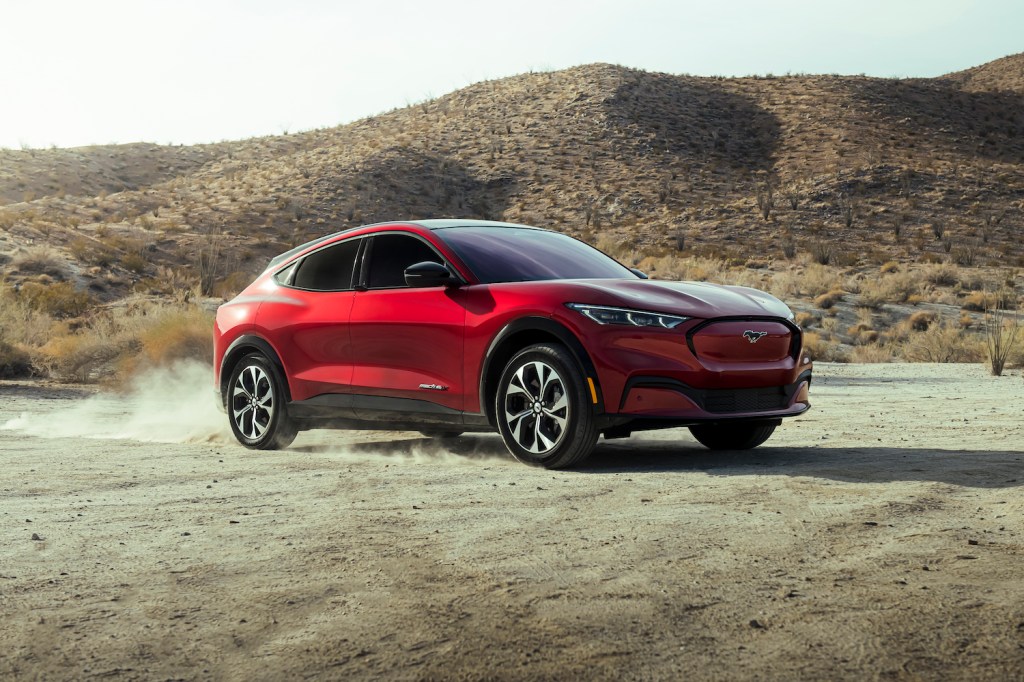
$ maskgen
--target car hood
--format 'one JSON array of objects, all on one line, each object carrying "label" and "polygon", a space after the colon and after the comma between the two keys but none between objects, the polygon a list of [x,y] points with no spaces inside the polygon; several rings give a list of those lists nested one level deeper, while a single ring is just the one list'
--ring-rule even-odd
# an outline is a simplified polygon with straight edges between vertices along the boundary
[{"label": "car hood", "polygon": [[588,303],[598,305],[611,305],[657,312],[673,313],[693,317],[704,318],[728,316],[766,316],[790,318],[792,313],[784,303],[770,294],[755,289],[698,282],[686,282],[651,280],[578,280],[566,283],[565,302]]}]

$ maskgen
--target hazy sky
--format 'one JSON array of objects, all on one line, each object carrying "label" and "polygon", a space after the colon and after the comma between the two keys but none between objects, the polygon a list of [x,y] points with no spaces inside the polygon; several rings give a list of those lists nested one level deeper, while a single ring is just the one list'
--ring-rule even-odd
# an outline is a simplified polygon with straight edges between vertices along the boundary
[{"label": "hazy sky", "polygon": [[336,125],[453,90],[479,80],[595,62],[610,62],[648,70],[705,75],[832,73],[886,76],[932,76],[973,66],[1024,50],[1024,0],[723,0],[698,2],[658,0],[512,0],[504,2],[449,0],[335,0],[130,0],[0,0],[0,146],[63,146],[138,141],[188,143],[238,138]]}]

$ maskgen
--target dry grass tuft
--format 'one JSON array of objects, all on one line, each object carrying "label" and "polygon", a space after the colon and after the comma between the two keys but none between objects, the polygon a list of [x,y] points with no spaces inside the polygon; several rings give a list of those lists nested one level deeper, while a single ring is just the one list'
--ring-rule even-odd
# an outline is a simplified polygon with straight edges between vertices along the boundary
[{"label": "dry grass tuft", "polygon": [[820,309],[827,310],[833,307],[838,303],[842,301],[846,295],[844,291],[837,289],[835,289],[818,296],[814,299],[814,305]]},{"label": "dry grass tuft", "polygon": [[926,311],[917,311],[908,318],[908,323],[911,329],[918,332],[922,332],[927,331],[931,324],[935,322],[936,318],[936,314],[934,312]]},{"label": "dry grass tuft", "polygon": [[76,290],[74,286],[68,282],[41,283],[37,282],[27,282],[22,286],[19,296],[31,307],[48,315],[58,318],[77,317],[94,305],[95,301],[88,293]]},{"label": "dry grass tuft", "polygon": [[934,324],[927,331],[911,335],[899,351],[903,360],[910,362],[958,363],[981,362],[985,357],[984,342],[976,335],[950,324]]}]

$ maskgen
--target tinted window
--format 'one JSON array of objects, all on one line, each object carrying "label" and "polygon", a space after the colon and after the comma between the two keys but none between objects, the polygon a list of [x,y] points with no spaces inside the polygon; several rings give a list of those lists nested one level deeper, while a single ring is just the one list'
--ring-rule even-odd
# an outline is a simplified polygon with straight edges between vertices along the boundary
[{"label": "tinted window", "polygon": [[352,289],[352,279],[356,255],[359,245],[360,239],[351,239],[313,253],[302,260],[292,282],[293,286],[304,289],[323,291],[339,291]]},{"label": "tinted window", "polygon": [[479,227],[438,228],[435,233],[449,245],[483,283],[564,279],[606,279],[617,278],[636,279],[637,277],[625,267],[596,249],[562,234],[540,230],[500,227]]},{"label": "tinted window", "polygon": [[406,287],[404,272],[409,266],[422,262],[428,261],[443,263],[443,259],[430,247],[422,241],[412,236],[394,234],[374,235],[369,270],[369,288],[381,288]]}]

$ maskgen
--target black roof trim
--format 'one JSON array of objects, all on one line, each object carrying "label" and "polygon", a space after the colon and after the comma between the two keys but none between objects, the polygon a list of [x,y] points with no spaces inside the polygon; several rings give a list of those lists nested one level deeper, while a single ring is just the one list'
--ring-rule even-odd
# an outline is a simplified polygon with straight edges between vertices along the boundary
[{"label": "black roof trim", "polygon": [[271,259],[266,269],[271,269],[304,251],[343,235],[369,227],[384,226],[417,226],[432,230],[462,227],[498,227],[509,228],[544,229],[533,226],[503,222],[483,220],[461,219],[429,219],[423,220],[388,221],[354,227],[320,237],[295,247]]}]

